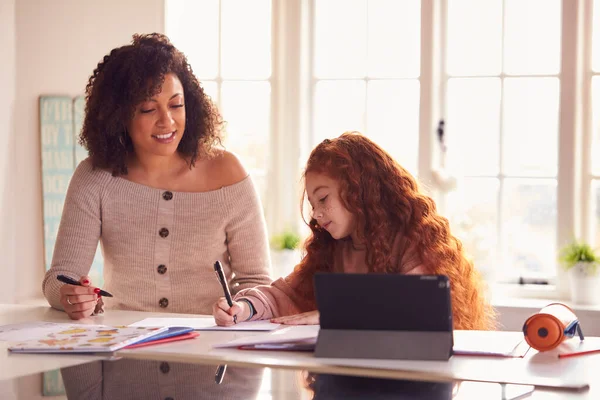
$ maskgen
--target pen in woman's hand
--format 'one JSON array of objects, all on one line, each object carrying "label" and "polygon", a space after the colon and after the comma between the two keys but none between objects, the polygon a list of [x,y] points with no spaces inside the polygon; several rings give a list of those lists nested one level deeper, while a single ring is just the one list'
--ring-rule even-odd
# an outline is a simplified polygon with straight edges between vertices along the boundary
[{"label": "pen in woman's hand", "polygon": [[[223,289],[225,297],[230,308],[233,306],[233,302],[232,298],[223,270],[222,265],[220,261],[216,261],[214,265],[215,272],[220,283]],[[234,323],[237,323],[237,315],[233,315],[233,319]]]},{"label": "pen in woman's hand", "polygon": [[[63,275],[58,275],[57,278],[60,281],[64,283],[79,286],[83,286],[80,282],[73,279],[67,276]],[[98,294],[105,297],[113,297],[113,295],[101,289],[99,289],[99,293]]]}]

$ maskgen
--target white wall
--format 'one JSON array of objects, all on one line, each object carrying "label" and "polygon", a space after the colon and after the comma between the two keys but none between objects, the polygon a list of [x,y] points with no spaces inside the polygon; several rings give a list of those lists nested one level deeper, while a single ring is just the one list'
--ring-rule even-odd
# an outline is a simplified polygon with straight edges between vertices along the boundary
[{"label": "white wall", "polygon": [[0,281],[0,302],[13,302],[15,298],[15,266],[14,235],[15,221],[13,208],[15,192],[14,184],[16,171],[14,167],[16,136],[14,128],[15,94],[16,49],[15,30],[15,0],[1,0],[0,5],[0,49],[2,49],[2,61],[0,65],[0,141],[2,145],[0,149],[0,227],[4,228],[0,230],[0,273],[2,277]]},{"label": "white wall", "polygon": [[[16,18],[16,87],[14,119],[16,123],[14,159],[8,167],[1,167],[0,188],[14,203],[14,209],[0,206],[0,220],[3,224],[0,234],[2,246],[6,243],[5,237],[15,236],[15,251],[10,258],[2,260],[2,268],[11,273],[18,271],[19,281],[16,301],[20,302],[41,296],[41,282],[43,278],[44,266],[42,223],[42,204],[38,107],[39,95],[64,94],[72,96],[83,94],[88,78],[97,64],[112,48],[129,43],[133,33],[164,32],[164,0],[111,0],[93,1],[71,0],[49,1],[29,0],[9,1],[9,11],[4,11],[6,0],[2,0],[0,19],[0,40],[5,41],[4,30],[9,29],[4,27],[4,19],[10,20],[10,8],[12,4]],[[3,176],[7,172],[11,172],[15,183],[7,182]],[[0,134],[5,138],[4,118],[0,118]],[[9,73],[7,78],[0,76],[0,86],[4,87],[3,79],[13,81]],[[4,112],[4,96],[0,96],[0,112]],[[3,225],[13,214],[15,219],[12,223]],[[2,146],[0,151],[8,153],[8,149]],[[1,287],[10,283],[0,282]]]}]

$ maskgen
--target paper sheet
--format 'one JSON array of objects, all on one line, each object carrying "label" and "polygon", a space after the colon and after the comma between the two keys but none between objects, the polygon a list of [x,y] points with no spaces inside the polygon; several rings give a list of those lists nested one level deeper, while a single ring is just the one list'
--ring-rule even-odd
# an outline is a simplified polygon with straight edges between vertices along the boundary
[{"label": "paper sheet", "polygon": [[250,345],[284,343],[301,342],[299,341],[308,342],[311,340],[316,340],[320,327],[317,325],[305,325],[303,326],[291,326],[269,333],[238,338],[228,342],[214,345],[213,348],[236,348],[240,346]]},{"label": "paper sheet", "polygon": [[280,324],[274,324],[267,321],[259,321],[241,322],[235,325],[228,327],[221,327],[216,325],[214,319],[211,317],[204,318],[200,317],[193,317],[187,318],[148,318],[134,323],[129,326],[160,327],[190,327],[196,330],[209,330],[240,331],[272,331],[280,327]]},{"label": "paper sheet", "polygon": [[[566,340],[558,346],[555,352],[559,354],[564,355],[574,353],[593,351],[598,351],[598,353],[592,353],[596,356],[600,355],[600,338],[596,337],[587,337],[581,342],[577,336],[576,337]],[[591,356],[591,354],[585,356]]]},{"label": "paper sheet", "polygon": [[526,353],[529,347],[525,341],[522,332],[505,332],[483,331],[474,331],[456,330],[454,333],[454,343],[453,350],[456,355],[484,355],[510,357],[523,357]]}]

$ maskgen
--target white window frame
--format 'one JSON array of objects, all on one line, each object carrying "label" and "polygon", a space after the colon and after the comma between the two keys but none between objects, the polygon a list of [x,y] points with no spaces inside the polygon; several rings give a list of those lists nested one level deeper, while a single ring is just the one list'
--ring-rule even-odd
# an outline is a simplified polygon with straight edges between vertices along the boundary
[{"label": "white window frame", "polygon": [[[592,180],[600,178],[591,174],[591,141],[592,137],[591,82],[591,73],[592,0],[562,0],[561,69],[558,75],[560,87],[559,145],[557,181],[557,249],[569,242],[575,237],[589,241],[593,239],[590,221]],[[435,136],[435,128],[439,120],[444,117],[446,88],[445,61],[447,1],[421,0],[421,36],[420,113],[418,175],[419,180],[429,184],[432,180],[432,168],[438,164],[440,155]],[[519,285],[518,290],[510,289],[513,294],[543,297],[567,298],[569,294],[566,273],[556,264],[557,278],[554,284],[543,288],[533,287],[527,291],[527,285]],[[304,5],[310,8],[307,26],[311,35],[314,18],[314,0],[304,0]],[[310,82],[308,99],[313,99],[314,84],[311,58],[308,78]],[[311,132],[303,137],[304,148],[310,148],[313,138]],[[444,196],[437,192],[431,194],[443,210]],[[312,128],[312,102],[309,103],[308,125]],[[310,48],[306,53],[312,55],[314,49]],[[310,37],[310,45],[314,39]]]},{"label": "white window frame", "polygon": [[[583,82],[581,86],[581,108],[582,112],[581,127],[583,133],[581,150],[582,152],[582,163],[581,190],[582,217],[581,226],[582,236],[591,243],[595,240],[594,223],[590,223],[593,217],[592,212],[594,210],[592,186],[594,181],[600,182],[600,175],[594,173],[592,167],[592,158],[593,128],[592,80],[595,76],[600,78],[600,71],[594,72],[592,68],[593,11],[600,13],[600,10],[593,10],[594,0],[579,0],[583,3],[579,12],[578,16],[582,22],[582,30],[581,57],[583,65]],[[600,1],[596,3],[600,6]]]},{"label": "white window frame", "polygon": [[[269,232],[273,234],[287,228],[304,230],[299,207],[301,170],[313,145],[313,103],[315,82],[313,78],[314,20],[315,0],[272,0],[272,47],[270,161],[268,172],[269,189],[267,198],[262,200],[265,205]],[[562,0],[562,33],[561,40],[560,103],[557,190],[557,249],[575,237],[592,241],[591,209],[591,183],[600,177],[591,173],[592,112],[591,97],[591,81],[593,73],[591,67],[592,12],[593,0]],[[440,118],[444,117],[445,105],[445,45],[447,0],[421,0],[421,55],[419,138],[417,178],[424,183],[432,183],[432,168],[438,164],[440,156],[435,136],[435,129]],[[557,278],[555,284],[543,288],[535,287],[529,293],[523,284],[511,291],[512,295],[531,295],[539,297],[567,298],[569,294],[566,273],[557,264]],[[440,193],[433,191],[429,193],[438,203],[443,213],[444,197]]]},{"label": "white window frame", "polygon": [[[541,176],[533,176],[506,174],[504,170],[504,149],[502,144],[505,133],[503,126],[505,80],[515,78],[557,78],[559,82],[559,108],[564,104],[563,98],[565,94],[562,70],[565,68],[564,63],[565,57],[561,57],[561,68],[557,74],[539,74],[531,75],[507,74],[502,70],[499,74],[470,76],[466,75],[451,76],[446,73],[446,60],[444,55],[441,59],[441,69],[440,73],[442,91],[440,108],[444,119],[447,120],[446,109],[446,95],[448,80],[454,78],[497,78],[500,82],[500,115],[499,122],[498,173],[484,176],[480,175],[464,175],[463,178],[497,179],[499,185],[497,196],[496,211],[498,218],[496,228],[497,245],[495,250],[500,262],[495,268],[503,268],[507,262],[502,253],[503,249],[504,235],[501,228],[504,213],[503,196],[506,179],[527,179],[545,182],[552,180],[557,180],[557,215],[556,228],[558,236],[556,248],[558,249],[561,216],[567,211],[562,207],[558,198],[560,191],[560,182],[565,183],[573,179],[570,172],[561,179],[560,166],[556,176],[545,175]],[[558,137],[559,145],[558,153],[559,165],[566,166],[571,165],[574,154],[571,150],[561,152],[561,144],[562,138],[567,130],[563,128],[563,123],[559,117]],[[447,45],[448,2],[452,0],[443,0],[440,5],[441,20],[438,25],[443,25],[440,41],[443,53]],[[502,36],[506,29],[506,0],[502,0]],[[573,24],[565,20],[564,5],[565,0],[562,0],[563,6],[562,20],[563,32],[561,45],[564,46],[564,31],[565,22],[569,23],[572,29]],[[446,211],[444,195],[438,199],[438,208],[443,215]],[[517,284],[519,276],[507,278],[493,284],[502,283]],[[556,283],[554,277],[546,279],[551,285],[553,290]],[[501,51],[504,52],[504,38],[503,36]],[[536,288],[533,292],[537,295],[540,291]],[[542,293],[548,293],[545,289]]]}]

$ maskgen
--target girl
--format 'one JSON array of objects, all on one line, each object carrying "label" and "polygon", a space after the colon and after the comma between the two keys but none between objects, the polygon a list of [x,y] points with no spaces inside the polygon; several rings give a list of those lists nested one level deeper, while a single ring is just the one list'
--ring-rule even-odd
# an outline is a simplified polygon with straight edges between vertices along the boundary
[{"label": "girl", "polygon": [[437,214],[433,200],[420,192],[415,179],[386,152],[366,137],[356,133],[346,133],[333,140],[326,139],[311,152],[304,174],[305,194],[313,209],[309,225],[311,233],[305,244],[306,255],[291,274],[266,286],[259,286],[239,292],[231,309],[223,298],[213,306],[213,314],[218,325],[227,326],[234,323],[233,316],[237,314],[237,321],[266,319],[285,324],[319,324],[313,289],[313,277],[316,272],[427,274],[441,274],[449,277],[451,284],[454,329],[488,329],[492,327],[492,311],[484,297],[482,281],[472,264],[466,259],[460,241],[451,234],[447,219]]}]

